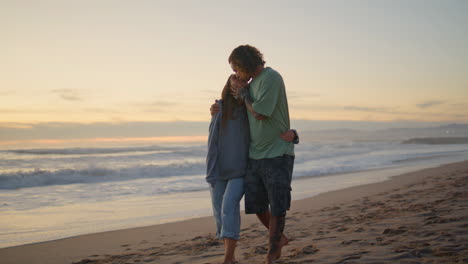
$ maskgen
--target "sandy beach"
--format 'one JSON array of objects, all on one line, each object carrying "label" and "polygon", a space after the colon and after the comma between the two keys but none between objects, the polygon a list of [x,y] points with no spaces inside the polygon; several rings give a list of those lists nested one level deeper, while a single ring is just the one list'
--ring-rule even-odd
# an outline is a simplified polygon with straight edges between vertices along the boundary
[{"label": "sandy beach", "polygon": [[[284,247],[282,257],[277,263],[468,263],[468,161],[465,161],[396,176],[387,181],[365,185],[324,193],[314,197],[293,202],[292,209],[288,212],[285,233],[290,239],[290,243]],[[98,263],[221,263],[223,252],[223,245],[214,236],[214,223],[212,217],[204,217],[180,222],[79,236],[54,241],[0,249],[0,263],[45,263],[49,264]],[[254,217],[243,214],[241,238],[236,254],[239,263],[262,263],[267,247],[267,232]]]}]

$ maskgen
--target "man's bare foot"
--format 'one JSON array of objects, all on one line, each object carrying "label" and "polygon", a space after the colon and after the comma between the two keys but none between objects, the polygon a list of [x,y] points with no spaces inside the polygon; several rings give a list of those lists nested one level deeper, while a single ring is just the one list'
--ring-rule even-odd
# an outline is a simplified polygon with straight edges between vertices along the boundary
[{"label": "man's bare foot", "polygon": [[280,243],[280,247],[282,247],[289,244],[289,240],[283,233],[281,239],[279,243]]},{"label": "man's bare foot", "polygon": [[272,263],[272,261],[277,260],[281,257],[282,246],[280,244],[278,248],[276,251],[276,252],[267,253],[267,260],[271,259],[271,261],[266,263]]},{"label": "man's bare foot", "polygon": [[[273,262],[279,258],[279,256],[272,254],[267,254],[265,262],[265,264],[270,264],[275,263]],[[281,250],[282,249],[277,250],[280,252]]]},{"label": "man's bare foot", "polygon": [[289,242],[288,238],[283,234],[279,242],[276,252],[269,252],[267,253],[266,262],[264,263],[269,263],[267,264],[273,263],[274,260],[278,260],[281,256],[282,247],[288,244]]},{"label": "man's bare foot", "polygon": [[278,248],[279,247],[277,251],[278,252],[275,256],[274,260],[276,260],[280,258],[281,256],[282,247],[286,245],[288,245],[289,241],[289,240],[283,233],[282,236],[279,242]]}]

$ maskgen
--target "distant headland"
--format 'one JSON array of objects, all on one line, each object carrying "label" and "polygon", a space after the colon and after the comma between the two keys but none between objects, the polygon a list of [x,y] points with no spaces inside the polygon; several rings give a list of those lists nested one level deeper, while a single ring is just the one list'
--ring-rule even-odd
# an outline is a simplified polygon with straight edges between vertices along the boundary
[{"label": "distant headland", "polygon": [[468,137],[430,137],[432,138],[426,137],[428,138],[414,138],[407,140],[403,141],[402,144],[468,144]]}]

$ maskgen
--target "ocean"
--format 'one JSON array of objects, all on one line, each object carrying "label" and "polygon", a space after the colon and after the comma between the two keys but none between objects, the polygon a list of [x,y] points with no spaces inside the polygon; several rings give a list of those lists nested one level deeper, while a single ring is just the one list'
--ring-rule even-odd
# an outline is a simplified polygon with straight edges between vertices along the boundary
[{"label": "ocean", "polygon": [[[17,148],[0,150],[0,248],[57,239],[84,234],[163,223],[212,214],[207,183],[205,181],[205,160],[207,148],[205,141],[200,143],[143,145],[115,144],[111,145],[75,146],[48,148]],[[404,172],[468,159],[468,144],[441,145],[401,144],[400,140],[362,140],[343,140],[302,142],[296,146],[296,155],[293,179],[293,199],[299,199],[313,196],[322,192],[384,180],[391,176]]]}]

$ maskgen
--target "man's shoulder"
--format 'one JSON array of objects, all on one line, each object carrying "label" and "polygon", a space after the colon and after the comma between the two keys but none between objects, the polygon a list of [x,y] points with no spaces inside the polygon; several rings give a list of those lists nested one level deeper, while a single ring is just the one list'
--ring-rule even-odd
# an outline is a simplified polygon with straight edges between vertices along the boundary
[{"label": "man's shoulder", "polygon": [[274,69],[270,67],[266,67],[265,70],[265,76],[272,77],[281,77],[280,73]]},{"label": "man's shoulder", "polygon": [[271,67],[267,67],[266,70],[265,79],[268,80],[275,82],[280,81],[278,82],[283,82],[283,79],[280,73],[272,68]]},{"label": "man's shoulder", "polygon": [[258,87],[255,89],[263,89],[267,87],[274,86],[280,86],[278,87],[284,86],[284,82],[282,76],[275,70],[270,67],[266,67],[260,76],[251,83],[251,86]]}]

